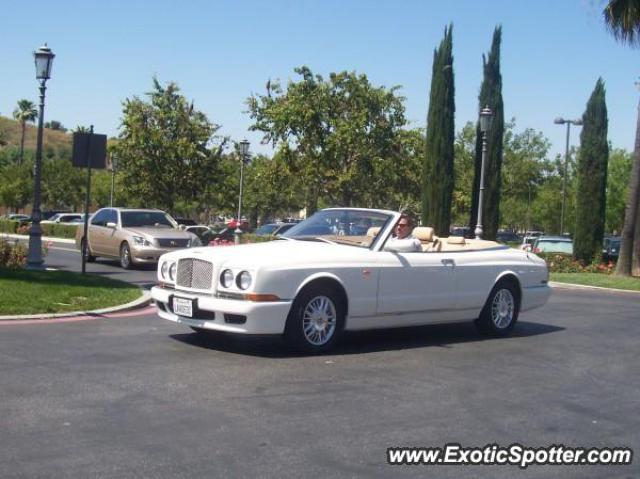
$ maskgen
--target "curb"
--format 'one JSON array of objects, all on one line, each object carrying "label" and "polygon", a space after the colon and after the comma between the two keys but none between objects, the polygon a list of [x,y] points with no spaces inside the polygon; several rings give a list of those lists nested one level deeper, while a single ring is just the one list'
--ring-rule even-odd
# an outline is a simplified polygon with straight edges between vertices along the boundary
[{"label": "curb", "polygon": [[636,294],[640,294],[640,291],[628,290],[612,288],[608,288],[595,286],[566,283],[550,281],[549,284],[551,287],[560,289],[583,290],[592,290],[608,292],[625,293]]},{"label": "curb", "polygon": [[112,307],[89,311],[80,311],[60,313],[41,314],[9,316],[0,316],[0,321],[9,320],[16,320],[55,319],[78,316],[89,316],[102,315],[111,313],[127,311],[141,308],[150,304],[152,300],[150,292],[145,290],[141,289],[142,297],[128,303]]}]

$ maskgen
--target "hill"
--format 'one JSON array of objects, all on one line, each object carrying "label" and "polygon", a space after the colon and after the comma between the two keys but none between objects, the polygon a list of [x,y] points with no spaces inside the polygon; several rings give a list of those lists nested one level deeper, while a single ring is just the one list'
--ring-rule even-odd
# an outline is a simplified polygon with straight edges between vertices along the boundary
[{"label": "hill", "polygon": [[[16,147],[20,147],[21,128],[20,123],[12,119],[6,117],[0,116],[0,136],[6,144],[0,147],[0,149]],[[65,146],[70,148],[72,145],[72,134],[45,128],[43,132],[43,144],[57,150],[61,147]],[[37,138],[37,125],[27,124],[25,136],[25,150],[35,150]]]}]

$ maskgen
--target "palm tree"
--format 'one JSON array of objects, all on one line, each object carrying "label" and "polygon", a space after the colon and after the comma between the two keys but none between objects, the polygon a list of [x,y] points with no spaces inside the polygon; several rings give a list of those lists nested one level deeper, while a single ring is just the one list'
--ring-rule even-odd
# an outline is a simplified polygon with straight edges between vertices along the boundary
[{"label": "palm tree", "polygon": [[[639,103],[634,152],[634,160],[629,182],[629,195],[625,211],[625,217],[623,226],[621,247],[615,274],[627,276],[634,274],[640,274],[640,218],[640,209],[638,204],[640,200],[640,105]],[[640,47],[640,0],[610,0],[603,11],[605,24],[617,40],[634,48]]]},{"label": "palm tree", "polygon": [[607,27],[618,41],[628,44],[635,48],[640,46],[640,0],[610,0],[603,12],[605,23]]},{"label": "palm tree", "polygon": [[38,114],[34,103],[25,99],[18,100],[18,105],[13,114],[14,119],[20,122],[21,128],[21,140],[20,147],[19,164],[21,164],[23,160],[26,125],[27,122],[33,122],[37,118]]}]

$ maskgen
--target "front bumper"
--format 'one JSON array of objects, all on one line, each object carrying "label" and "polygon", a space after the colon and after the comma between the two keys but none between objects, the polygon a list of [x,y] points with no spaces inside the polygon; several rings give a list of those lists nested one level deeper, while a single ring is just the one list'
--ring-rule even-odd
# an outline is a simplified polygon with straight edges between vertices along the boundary
[{"label": "front bumper", "polygon": [[159,259],[163,254],[171,252],[180,250],[186,248],[164,248],[158,247],[140,246],[133,244],[135,245],[131,245],[131,255],[134,261],[141,264],[148,263],[157,263]]},{"label": "front bumper", "polygon": [[[268,302],[255,302],[240,300],[218,298],[211,296],[198,295],[154,286],[150,292],[158,307],[158,313],[161,318],[190,326],[204,329],[243,334],[283,334],[286,321],[292,302],[288,301]],[[174,295],[180,298],[193,299],[196,306],[193,318],[176,315],[171,309],[170,304]],[[224,315],[244,316],[246,319],[241,325],[228,322]],[[198,317],[198,313],[206,318]]]},{"label": "front bumper", "polygon": [[544,306],[547,302],[551,294],[551,289],[547,284],[533,287],[526,287],[522,289],[522,298],[521,311],[525,311]]}]

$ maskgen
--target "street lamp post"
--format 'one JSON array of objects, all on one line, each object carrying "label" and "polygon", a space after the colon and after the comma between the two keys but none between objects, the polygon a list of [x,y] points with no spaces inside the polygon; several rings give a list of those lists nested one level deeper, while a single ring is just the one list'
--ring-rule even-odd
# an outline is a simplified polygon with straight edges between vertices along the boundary
[{"label": "street lamp post", "polygon": [[40,223],[41,219],[41,171],[43,136],[44,102],[45,102],[46,81],[50,78],[52,63],[55,56],[49,47],[46,44],[34,52],[36,72],[36,79],[40,81],[40,97],[36,153],[34,173],[34,199],[32,215],[32,222],[29,233],[29,241],[27,261],[27,267],[30,269],[41,269],[43,264],[41,235],[42,237],[42,231]]},{"label": "street lamp post", "polygon": [[583,121],[580,119],[570,120],[559,117],[554,120],[555,124],[567,124],[566,133],[566,145],[562,187],[562,201],[560,223],[560,234],[564,234],[564,217],[566,201],[566,188],[568,168],[569,149],[570,129],[571,124],[578,126],[582,125]]},{"label": "street lamp post", "polygon": [[481,162],[480,183],[478,203],[477,224],[474,232],[476,239],[482,239],[483,233],[482,219],[483,205],[484,183],[485,168],[487,149],[487,138],[486,140],[487,133],[491,126],[493,114],[492,110],[487,105],[480,113],[480,128],[482,135],[482,149]]},{"label": "street lamp post", "polygon": [[244,139],[239,142],[239,151],[241,168],[240,169],[240,188],[239,193],[238,212],[236,228],[234,232],[235,238],[235,244],[240,244],[240,237],[242,233],[241,224],[241,210],[242,206],[243,186],[243,169],[248,153],[250,144],[248,140]]}]

